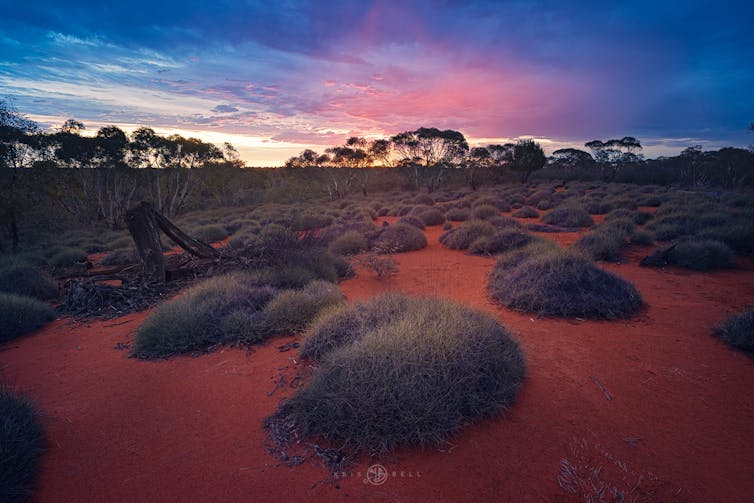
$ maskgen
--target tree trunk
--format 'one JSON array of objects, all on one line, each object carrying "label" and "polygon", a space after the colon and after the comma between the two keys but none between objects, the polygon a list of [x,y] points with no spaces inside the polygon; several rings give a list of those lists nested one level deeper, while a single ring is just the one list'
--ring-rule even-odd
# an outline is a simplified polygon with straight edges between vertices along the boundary
[{"label": "tree trunk", "polygon": [[134,241],[139,255],[142,274],[142,282],[146,284],[151,283],[161,283],[165,281],[165,267],[156,215],[157,214],[149,203],[143,202],[127,212],[126,217],[126,223]]}]

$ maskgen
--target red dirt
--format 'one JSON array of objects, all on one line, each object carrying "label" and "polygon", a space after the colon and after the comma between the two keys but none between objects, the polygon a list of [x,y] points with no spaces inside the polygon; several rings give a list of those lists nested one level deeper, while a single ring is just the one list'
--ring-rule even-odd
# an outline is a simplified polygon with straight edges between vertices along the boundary
[{"label": "red dirt", "polygon": [[[370,460],[362,459],[344,479],[332,484],[316,458],[296,468],[284,467],[265,451],[262,423],[290,387],[268,396],[280,374],[294,375],[293,352],[279,352],[276,347],[293,339],[279,338],[253,352],[230,348],[196,358],[182,357],[157,362],[135,361],[114,346],[130,341],[145,312],[110,321],[78,324],[64,319],[1,349],[2,382],[17,386],[40,403],[51,447],[43,462],[38,501],[523,501],[578,501],[561,490],[557,481],[563,459],[577,476],[602,466],[598,478],[609,484],[656,501],[748,501],[753,492],[754,436],[754,366],[747,356],[731,350],[710,335],[710,327],[754,301],[754,261],[741,261],[741,269],[703,274],[672,269],[658,270],[637,267],[640,248],[631,248],[626,264],[603,266],[636,284],[649,307],[629,321],[602,322],[537,318],[491,304],[485,292],[486,276],[494,260],[449,250],[438,244],[441,227],[428,227],[428,248],[395,256],[401,270],[390,280],[378,280],[366,271],[340,285],[351,302],[389,290],[446,297],[495,314],[520,340],[528,361],[528,378],[513,409],[504,418],[483,421],[464,430],[441,450],[401,449],[384,462],[390,474],[385,485],[375,486],[361,482]],[[608,401],[600,385],[615,398]]]}]

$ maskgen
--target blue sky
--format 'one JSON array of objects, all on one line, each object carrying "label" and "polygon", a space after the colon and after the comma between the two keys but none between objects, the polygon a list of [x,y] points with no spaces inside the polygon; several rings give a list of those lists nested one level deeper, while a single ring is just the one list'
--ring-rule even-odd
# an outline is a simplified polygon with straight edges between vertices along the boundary
[{"label": "blue sky", "polygon": [[318,1],[46,2],[22,3],[3,0],[3,22],[0,28],[0,95],[12,96],[18,109],[51,128],[70,118],[81,120],[92,130],[109,123],[128,128],[146,124],[160,131],[194,135],[210,141],[235,143],[250,165],[276,165],[305,148],[323,149],[352,135],[383,136],[424,125],[461,130],[476,144],[530,136],[541,140],[547,150],[595,139],[632,135],[642,139],[648,155],[672,153],[699,142],[707,148],[754,143],[747,127],[754,119],[754,48],[751,37],[754,9],[751,2],[673,2],[439,1]]}]

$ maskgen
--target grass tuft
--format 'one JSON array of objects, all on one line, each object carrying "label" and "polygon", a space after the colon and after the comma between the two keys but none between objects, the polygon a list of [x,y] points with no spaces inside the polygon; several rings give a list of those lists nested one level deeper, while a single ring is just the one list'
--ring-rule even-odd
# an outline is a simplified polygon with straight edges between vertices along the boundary
[{"label": "grass tuft", "polygon": [[277,413],[278,417],[290,418],[305,437],[314,436],[339,442],[356,451],[378,453],[389,451],[400,445],[437,445],[471,421],[497,414],[511,406],[523,382],[525,371],[524,359],[516,342],[491,316],[450,302],[391,294],[323,314],[313,325],[305,341],[302,355],[319,358],[321,365],[310,384],[285,403]]},{"label": "grass tuft", "polygon": [[2,386],[0,390],[0,501],[11,503],[29,501],[33,484],[39,472],[41,458],[46,449],[46,442],[43,429],[38,419],[39,414],[32,403],[20,395]]},{"label": "grass tuft", "polygon": [[611,319],[626,318],[636,313],[644,305],[640,295],[633,285],[613,274],[600,269],[587,259],[577,254],[551,248],[544,252],[525,247],[501,256],[490,274],[488,286],[494,299],[511,308],[543,315],[566,317],[581,317],[593,319]]},{"label": "grass tuft", "polygon": [[9,341],[34,331],[40,328],[55,319],[55,311],[46,303],[34,298],[8,293],[0,293],[0,344]]}]

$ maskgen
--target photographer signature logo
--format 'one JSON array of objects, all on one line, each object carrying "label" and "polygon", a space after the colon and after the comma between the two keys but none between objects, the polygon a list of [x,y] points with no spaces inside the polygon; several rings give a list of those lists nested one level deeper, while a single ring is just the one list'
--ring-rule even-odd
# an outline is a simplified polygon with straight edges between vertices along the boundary
[{"label": "photographer signature logo", "polygon": [[388,477],[388,472],[386,468],[380,464],[374,464],[367,469],[365,478],[363,482],[369,484],[378,486],[383,484],[387,481]]}]

